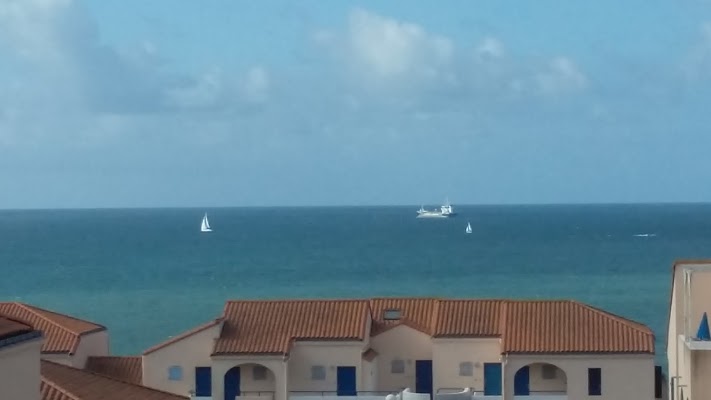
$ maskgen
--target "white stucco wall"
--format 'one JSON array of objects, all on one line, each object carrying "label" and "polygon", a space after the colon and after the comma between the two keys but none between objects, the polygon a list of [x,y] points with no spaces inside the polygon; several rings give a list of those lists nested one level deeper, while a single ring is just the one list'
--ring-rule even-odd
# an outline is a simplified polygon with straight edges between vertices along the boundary
[{"label": "white stucco wall", "polygon": [[[264,391],[272,392],[274,393],[260,399],[263,400],[272,396],[274,400],[287,400],[287,363],[282,356],[216,356],[212,358],[212,400],[224,400],[224,378],[226,373],[235,367],[240,367],[240,379],[246,378],[248,380],[240,382],[240,388],[243,392],[249,389],[269,389]],[[255,382],[251,377],[251,370],[254,365],[260,365],[265,367],[269,370],[268,375],[274,378],[267,381],[274,386],[268,387],[265,381]],[[240,400],[251,400],[260,396],[253,396],[249,393],[245,393],[247,395],[245,399],[240,398]]]},{"label": "white stucco wall", "polygon": [[[504,400],[513,400],[514,375],[522,366],[539,363],[549,363],[555,365],[564,371],[567,379],[567,391],[568,399],[583,400],[617,400],[621,399],[630,400],[648,400],[654,398],[654,355],[571,355],[559,356],[547,355],[539,357],[508,355],[504,359]],[[602,395],[598,396],[588,396],[588,368],[601,368]]]},{"label": "white stucco wall", "polygon": [[362,362],[361,383],[361,391],[370,392],[365,394],[371,394],[378,391],[377,384],[377,357],[369,361],[364,359]]},{"label": "white stucco wall", "polygon": [[75,353],[72,358],[71,365],[74,367],[82,369],[86,366],[87,359],[91,356],[108,356],[110,351],[109,348],[109,334],[107,330],[91,333],[80,337],[79,345],[77,348]]},{"label": "white stucco wall", "polygon": [[[221,328],[219,324],[183,339],[142,357],[143,371],[143,384],[150,387],[180,395],[188,395],[189,391],[195,389],[195,367],[211,366],[212,362],[210,355],[213,349],[214,339],[218,337]],[[182,366],[183,373],[182,380],[172,381],[168,379],[168,369],[172,366]]]},{"label": "white stucco wall", "polygon": [[17,400],[40,400],[40,350],[42,343],[42,339],[38,338],[30,341],[16,344],[0,349],[0,399]]},{"label": "white stucco wall", "polygon": [[[679,368],[677,354],[679,354],[679,344],[678,337],[677,320],[679,313],[677,312],[678,302],[677,298],[679,291],[678,292],[680,270],[678,268],[674,274],[669,314],[666,348],[667,352],[667,369],[669,377],[678,376],[679,374]],[[671,385],[671,379],[668,379],[668,384]]]},{"label": "white stucco wall", "polygon": [[[400,325],[371,338],[371,347],[378,352],[377,363],[377,390],[384,391],[394,391],[408,387],[415,390],[416,360],[433,360],[433,347],[432,340],[429,335],[404,325]],[[403,360],[405,364],[404,373],[396,374],[391,373],[391,362],[397,359]],[[433,370],[435,369],[433,361]]]},{"label": "white stucco wall", "polygon": [[[678,264],[675,271],[669,316],[669,322],[667,336],[667,354],[669,377],[679,376],[675,383],[675,395],[677,399],[680,394],[679,385],[685,385],[684,390],[685,397],[696,398],[711,392],[711,380],[705,378],[709,372],[706,363],[708,350],[689,350],[681,337],[683,335],[690,337],[695,337],[703,312],[707,312],[711,318],[711,263]],[[684,282],[686,270],[692,270],[690,282],[690,296],[687,300]],[[685,321],[685,305],[688,301],[689,319]],[[672,379],[667,379],[670,387]]]},{"label": "white stucco wall", "polygon": [[[458,338],[456,339],[433,339],[433,383],[435,394],[439,389],[450,388],[472,388],[476,391],[483,391],[484,387],[484,363],[501,363],[501,342],[499,338],[484,338],[480,339]],[[473,364],[473,376],[460,376],[460,364],[464,362],[469,362]]]},{"label": "white stucco wall", "polygon": [[[356,374],[357,390],[364,390],[364,384],[362,366],[362,354],[365,349],[365,342],[310,342],[295,342],[291,350],[288,363],[288,383],[290,391],[330,391],[335,392],[337,388],[337,366],[349,366],[356,367]],[[326,376],[324,380],[311,380],[311,366],[325,366]]]},{"label": "white stucco wall", "polygon": [[74,361],[74,357],[67,354],[55,354],[41,353],[41,359],[44,360],[49,361],[68,366],[73,366]]}]

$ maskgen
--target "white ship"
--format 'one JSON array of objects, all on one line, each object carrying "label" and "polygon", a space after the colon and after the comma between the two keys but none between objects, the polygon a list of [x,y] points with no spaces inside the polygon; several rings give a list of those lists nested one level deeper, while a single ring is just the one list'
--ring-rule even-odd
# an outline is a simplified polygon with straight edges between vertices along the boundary
[{"label": "white ship", "polygon": [[447,199],[444,205],[441,206],[439,210],[427,210],[422,207],[417,211],[417,218],[448,218],[456,215],[451,205]]}]

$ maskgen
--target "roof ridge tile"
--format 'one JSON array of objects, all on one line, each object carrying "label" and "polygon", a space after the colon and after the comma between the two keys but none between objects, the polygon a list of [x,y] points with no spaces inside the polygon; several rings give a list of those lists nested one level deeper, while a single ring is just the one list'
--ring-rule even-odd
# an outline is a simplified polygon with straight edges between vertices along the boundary
[{"label": "roof ridge tile", "polygon": [[[81,336],[78,332],[71,330],[39,312],[37,312],[38,307],[36,308],[27,304],[19,302],[12,302],[15,304],[50,324],[51,324],[68,333],[72,334],[76,336]],[[42,310],[45,311],[47,310]]]},{"label": "roof ridge tile", "polygon": [[235,303],[282,303],[286,302],[290,303],[301,302],[367,302],[370,300],[367,298],[348,298],[344,299],[334,298],[297,298],[293,299],[242,299],[238,300],[236,299],[232,299],[226,300],[226,304]]},{"label": "roof ridge tile", "polygon": [[573,300],[571,300],[572,303],[583,307],[588,309],[598,314],[616,321],[640,332],[640,333],[647,334],[654,336],[654,332],[644,324],[638,322],[628,318],[623,317],[617,314],[598,308],[594,306]]},{"label": "roof ridge tile", "polygon": [[212,320],[185,331],[175,336],[171,337],[166,340],[159,343],[149,348],[142,353],[142,355],[147,355],[159,350],[171,344],[179,341],[185,338],[201,332],[217,325],[224,321],[226,317],[222,316]]}]

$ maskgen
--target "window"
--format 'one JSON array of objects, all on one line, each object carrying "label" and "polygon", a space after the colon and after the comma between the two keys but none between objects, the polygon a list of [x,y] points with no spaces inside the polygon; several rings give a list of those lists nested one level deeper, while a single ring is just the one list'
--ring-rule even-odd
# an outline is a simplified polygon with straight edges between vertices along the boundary
[{"label": "window", "polygon": [[252,371],[253,373],[253,380],[257,381],[260,380],[266,380],[267,378],[267,368],[263,366],[254,366]]},{"label": "window", "polygon": [[383,319],[386,320],[397,320],[401,319],[401,310],[397,309],[385,309],[383,313]]},{"label": "window", "polygon": [[601,368],[588,368],[588,394],[591,396],[601,396],[601,388],[602,384],[601,379]]},{"label": "window", "polygon": [[549,380],[556,379],[557,371],[558,368],[556,366],[548,364],[544,364],[541,369],[542,373],[542,379],[547,380]]},{"label": "window", "polygon": [[398,359],[391,361],[391,373],[394,374],[400,374],[404,373],[405,368],[405,364],[403,360]]},{"label": "window", "polygon": [[181,381],[183,378],[183,372],[182,367],[178,366],[171,366],[168,370],[168,379],[171,381]]},{"label": "window", "polygon": [[325,380],[326,378],[326,370],[324,366],[312,366],[311,369],[311,380]]},{"label": "window", "polygon": [[473,376],[473,363],[471,362],[461,362],[459,365],[459,376]]}]

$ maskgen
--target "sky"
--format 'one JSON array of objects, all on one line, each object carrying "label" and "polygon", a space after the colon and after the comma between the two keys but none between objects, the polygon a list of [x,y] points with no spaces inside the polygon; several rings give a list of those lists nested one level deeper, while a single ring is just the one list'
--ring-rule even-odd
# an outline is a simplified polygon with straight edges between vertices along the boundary
[{"label": "sky", "polygon": [[447,196],[453,204],[606,203],[651,202],[710,202],[711,190],[711,0],[550,1],[478,0],[422,1],[150,0],[0,0],[0,208],[182,207],[440,204]]}]

